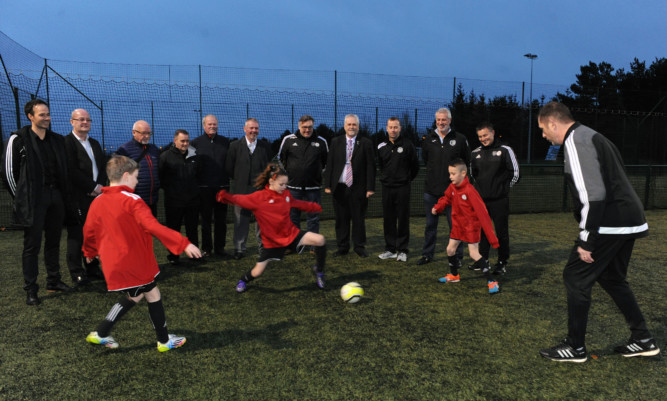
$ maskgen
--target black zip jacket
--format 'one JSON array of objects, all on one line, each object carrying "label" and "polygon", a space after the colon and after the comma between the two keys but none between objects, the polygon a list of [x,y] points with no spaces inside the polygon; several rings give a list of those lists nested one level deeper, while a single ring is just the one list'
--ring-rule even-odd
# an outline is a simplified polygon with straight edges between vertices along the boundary
[{"label": "black zip jacket", "polygon": [[612,235],[630,238],[640,238],[648,235],[648,229],[642,204],[628,179],[620,153],[613,143],[595,130],[575,122],[568,130],[565,136],[563,145],[565,149],[564,172],[573,197],[575,219],[579,222],[580,234],[575,242],[584,249],[591,252],[595,250],[596,239],[601,235]]},{"label": "black zip jacket", "polygon": [[229,188],[230,180],[226,166],[226,161],[228,154],[230,143],[229,139],[223,136],[217,134],[211,139],[207,134],[203,134],[189,142],[190,146],[194,147],[199,158],[199,162],[201,166],[198,178],[198,183],[200,187],[223,188]]},{"label": "black zip jacket", "polygon": [[436,197],[440,197],[451,182],[449,178],[448,166],[451,161],[456,158],[462,158],[466,165],[470,165],[470,149],[466,137],[450,128],[450,132],[446,134],[441,144],[439,135],[433,131],[422,143],[422,158],[426,166],[426,172],[424,192]]},{"label": "black zip jacket", "polygon": [[[16,226],[25,227],[31,227],[34,221],[34,212],[36,201],[42,194],[42,187],[44,183],[44,177],[42,171],[42,157],[39,152],[36,140],[39,140],[28,125],[12,133],[7,143],[2,159],[2,173],[3,179],[13,198],[13,212],[12,221]],[[56,175],[58,187],[65,198],[68,193],[67,167],[64,137],[47,129],[46,134],[55,154],[58,171]]]},{"label": "black zip jacket", "polygon": [[389,139],[380,143],[377,148],[379,169],[381,170],[380,181],[384,186],[391,187],[397,187],[406,185],[410,185],[411,181],[417,176],[419,169],[419,163],[417,153],[415,148],[411,141],[407,140],[402,136],[399,136],[393,144]]},{"label": "black zip jacket", "polygon": [[289,181],[287,187],[291,189],[304,190],[319,190],[322,186],[322,172],[326,166],[328,151],[328,145],[325,139],[313,134],[308,138],[303,137],[298,129],[296,133],[285,136],[281,144],[279,151],[279,158],[288,173]]},{"label": "black zip jacket", "polygon": [[502,144],[500,140],[494,138],[494,142],[487,146],[480,146],[472,151],[471,166],[471,176],[475,183],[474,185],[483,200],[487,201],[505,198],[509,196],[510,188],[519,181],[519,165],[513,150],[509,146]]},{"label": "black zip jacket", "polygon": [[165,195],[165,204],[176,207],[195,206],[199,204],[199,195],[200,191],[196,178],[200,169],[199,158],[194,147],[189,147],[186,153],[182,154],[172,143],[169,148],[160,155],[159,168],[160,181]]}]

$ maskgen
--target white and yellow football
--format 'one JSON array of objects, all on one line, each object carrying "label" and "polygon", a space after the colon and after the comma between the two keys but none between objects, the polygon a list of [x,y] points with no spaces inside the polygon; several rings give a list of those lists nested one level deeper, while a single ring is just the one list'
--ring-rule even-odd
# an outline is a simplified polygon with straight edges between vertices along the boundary
[{"label": "white and yellow football", "polygon": [[364,295],[364,291],[360,284],[356,282],[350,282],[341,287],[340,294],[343,301],[347,303],[355,303],[359,301],[362,297]]}]

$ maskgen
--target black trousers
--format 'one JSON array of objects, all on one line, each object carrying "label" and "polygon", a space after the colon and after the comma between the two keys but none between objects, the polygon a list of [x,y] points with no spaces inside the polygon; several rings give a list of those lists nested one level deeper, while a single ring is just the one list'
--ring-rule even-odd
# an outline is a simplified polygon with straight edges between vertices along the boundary
[{"label": "black trousers", "polygon": [[[503,198],[494,200],[484,201],[490,217],[493,222],[495,233],[499,241],[498,256],[498,261],[506,261],[510,258],[509,239],[509,198]],[[489,259],[490,246],[489,242],[485,235],[482,235],[479,247],[480,253],[485,259]]]},{"label": "black trousers", "polygon": [[352,241],[355,250],[361,250],[365,248],[366,242],[366,232],[365,221],[368,202],[365,192],[354,191],[344,184],[338,183],[333,192],[333,202],[335,218],[335,223],[336,239],[338,250],[345,251],[349,251],[350,247],[350,228]]},{"label": "black trousers", "polygon": [[183,221],[185,224],[185,229],[186,235],[190,242],[196,246],[198,246],[198,225],[199,209],[197,205],[185,206],[175,206],[171,204],[166,200],[165,204],[166,226],[176,231],[180,232]]},{"label": "black trousers", "polygon": [[408,253],[408,249],[410,229],[409,224],[409,217],[410,185],[408,182],[406,185],[398,187],[391,187],[383,186],[382,191],[383,221],[383,227],[385,242],[385,250],[393,253],[400,252]]},{"label": "black trousers", "polygon": [[[209,253],[213,250],[218,254],[223,254],[226,243],[227,229],[227,217],[228,205],[216,201],[215,197],[220,188],[200,187],[200,197],[201,201],[200,206],[201,220],[202,250]],[[212,224],[214,224],[214,235],[212,235]]]},{"label": "black trousers", "polygon": [[38,269],[38,255],[41,248],[42,234],[44,232],[44,261],[47,273],[47,284],[55,284],[61,280],[59,260],[60,252],[60,241],[64,223],[65,209],[62,195],[59,189],[44,186],[42,190],[41,197],[36,200],[33,225],[24,230],[24,240],[22,256],[22,266],[24,281],[24,290],[29,291],[37,291],[39,287],[37,283]]},{"label": "black trousers", "polygon": [[596,281],[607,292],[620,310],[629,326],[634,339],[643,339],[651,337],[640,309],[626,279],[628,267],[634,244],[634,239],[617,238],[613,235],[601,235],[596,244],[596,250],[592,253],[593,263],[589,264],[580,260],[576,244],[572,249],[569,259],[564,269],[563,276],[567,294],[568,318],[568,339],[571,345],[575,347],[584,346],[588,319],[588,315],[591,303],[591,290]]},{"label": "black trousers", "polygon": [[[101,274],[99,267],[99,260],[95,259],[90,263],[86,263],[82,253],[83,237],[83,225],[77,224],[67,224],[67,253],[66,257],[68,269],[72,279],[74,281],[79,277],[85,277],[91,275],[95,275],[96,276]],[[83,266],[85,266],[85,272],[83,267]]]}]

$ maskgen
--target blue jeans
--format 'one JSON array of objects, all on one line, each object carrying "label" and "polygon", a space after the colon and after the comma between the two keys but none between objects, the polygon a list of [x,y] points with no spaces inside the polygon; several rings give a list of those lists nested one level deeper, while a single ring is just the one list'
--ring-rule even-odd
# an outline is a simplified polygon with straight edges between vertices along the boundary
[{"label": "blue jeans", "polygon": [[[422,252],[422,256],[433,259],[435,251],[435,247],[437,240],[437,230],[439,218],[439,215],[433,215],[431,211],[437,202],[439,198],[427,193],[424,193],[424,202],[426,221],[424,236],[424,243]],[[452,226],[451,217],[451,206],[448,206],[445,210],[446,215],[450,230],[449,229],[447,234],[448,236]],[[456,255],[459,260],[463,260],[463,242],[461,242],[456,251]]]},{"label": "blue jeans", "polygon": [[[321,189],[313,190],[305,190],[289,189],[292,196],[296,199],[321,204]],[[307,227],[306,231],[317,233],[319,233],[319,213],[307,213]],[[291,221],[299,228],[301,228],[300,224],[301,220],[301,210],[292,207],[290,214]]]}]

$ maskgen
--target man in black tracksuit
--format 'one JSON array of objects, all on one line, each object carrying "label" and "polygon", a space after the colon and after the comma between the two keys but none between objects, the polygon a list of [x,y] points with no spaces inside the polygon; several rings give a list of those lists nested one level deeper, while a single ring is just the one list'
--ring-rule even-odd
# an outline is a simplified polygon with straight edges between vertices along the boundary
[{"label": "man in black tracksuit", "polygon": [[[186,235],[191,243],[198,247],[198,223],[200,200],[200,194],[197,179],[199,172],[199,160],[196,154],[196,149],[190,146],[189,134],[186,130],[180,129],[175,132],[173,143],[160,155],[159,164],[159,177],[165,196],[164,204],[166,217],[166,226],[176,231],[180,232],[182,222],[185,222]],[[169,253],[167,257],[170,264],[177,264],[180,256]]]},{"label": "man in black tracksuit", "polygon": [[[495,227],[495,232],[499,241],[498,260],[494,268],[494,274],[505,274],[507,262],[510,256],[509,241],[509,192],[511,187],[519,181],[519,166],[512,148],[506,145],[502,144],[500,140],[495,138],[495,132],[491,123],[483,122],[477,126],[476,130],[481,146],[472,151],[471,168],[471,176],[474,181],[474,185],[484,202]],[[482,235],[479,247],[480,254],[488,261],[490,247],[489,242],[485,235]]]},{"label": "man in black tracksuit", "polygon": [[44,261],[47,273],[47,292],[67,291],[71,288],[61,281],[59,260],[60,242],[65,216],[65,198],[68,192],[68,174],[64,137],[49,130],[51,120],[49,106],[42,99],[34,99],[25,104],[24,111],[31,123],[12,133],[8,140],[2,162],[3,178],[13,198],[13,210],[12,223],[24,229],[22,260],[24,288],[27,294],[26,305],[39,305],[37,277],[38,273],[38,256],[42,243],[42,235],[44,235]]},{"label": "man in black tracksuit", "polygon": [[[450,128],[452,119],[450,109],[442,108],[435,112],[437,129],[422,142],[422,158],[426,166],[426,174],[424,192],[424,203],[426,219],[422,257],[416,264],[421,265],[431,262],[434,256],[439,215],[434,215],[430,212],[450,183],[448,168],[451,161],[460,157],[466,165],[470,165],[470,149],[466,137]],[[456,255],[460,264],[463,257],[463,243],[457,249]],[[445,209],[450,229],[451,227],[451,206]]]},{"label": "man in black tracksuit", "polygon": [[[230,144],[229,139],[218,133],[218,119],[213,115],[209,114],[202,119],[204,133],[191,141],[190,145],[195,148],[200,164],[198,182],[200,193],[201,232],[202,238],[201,248],[203,256],[210,256],[214,251],[217,256],[225,258],[229,255],[225,252],[227,230],[227,215],[228,205],[216,201],[216,194],[222,189],[229,190],[230,180],[226,166],[226,162]],[[212,223],[214,227],[212,233]]]},{"label": "man in black tracksuit", "polygon": [[568,335],[562,343],[539,352],[543,357],[560,362],[585,362],[587,358],[585,346],[585,338],[593,284],[597,282],[611,297],[624,316],[631,330],[631,338],[623,345],[616,347],[615,351],[626,357],[658,355],[660,351],[647,326],[644,318],[626,278],[635,239],[648,236],[648,227],[641,202],[627,177],[619,151],[607,138],[590,128],[575,122],[568,108],[558,102],[551,102],[542,107],[538,116],[538,122],[544,137],[554,145],[564,145],[564,170],[573,198],[575,216],[580,230],[563,273],[567,295],[568,317]]},{"label": "man in black tracksuit", "polygon": [[385,243],[385,251],[379,255],[380,259],[395,259],[402,262],[406,262],[407,258],[409,239],[410,192],[412,180],[416,177],[419,169],[419,162],[415,147],[412,142],[400,135],[401,127],[399,119],[391,116],[387,122],[387,131],[388,139],[380,143],[377,149],[379,167],[381,171],[380,181],[382,186],[383,224]]},{"label": "man in black tracksuit", "polygon": [[[314,123],[314,118],[308,115],[304,115],[299,120],[299,129],[296,133],[285,136],[279,150],[279,158],[289,175],[289,181],[287,187],[295,199],[321,204],[322,172],[326,165],[328,150],[328,145],[325,139],[313,133]],[[307,231],[319,233],[319,213],[307,213]],[[293,207],[289,216],[295,225],[300,228],[301,211]]]}]

